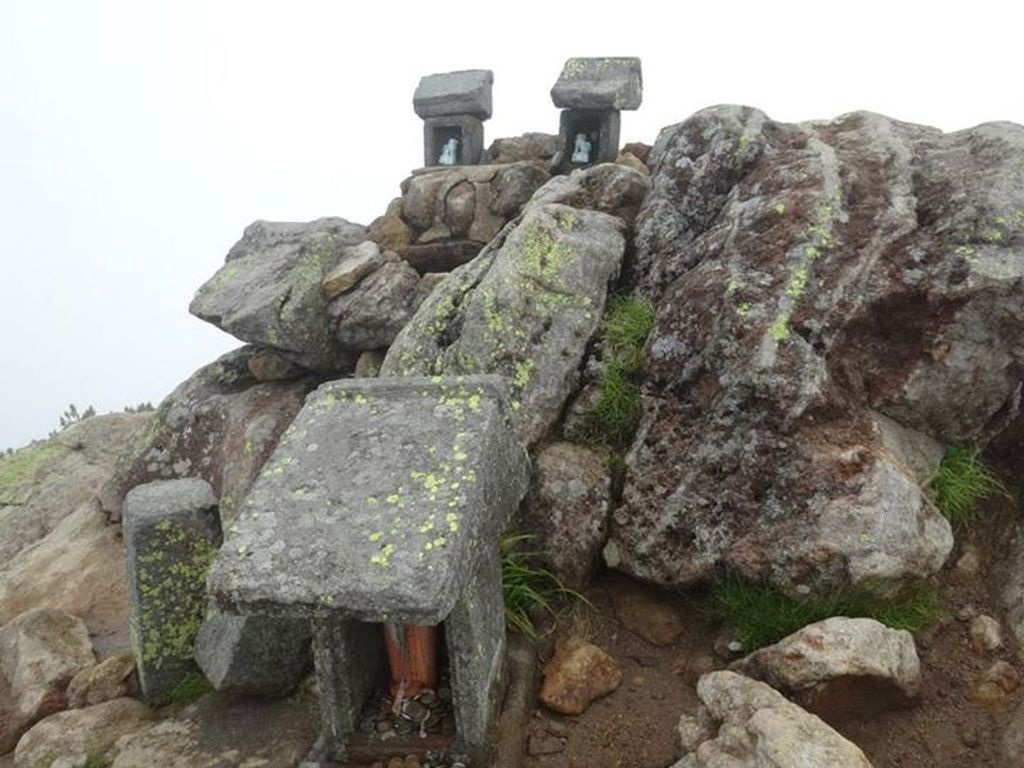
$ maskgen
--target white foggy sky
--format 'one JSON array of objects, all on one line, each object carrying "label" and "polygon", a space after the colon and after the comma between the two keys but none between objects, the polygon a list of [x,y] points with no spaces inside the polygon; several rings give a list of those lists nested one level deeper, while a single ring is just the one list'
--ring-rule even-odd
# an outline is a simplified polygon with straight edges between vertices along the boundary
[{"label": "white foggy sky", "polygon": [[637,55],[643,58],[645,94],[640,112],[623,114],[622,141],[653,141],[659,129],[711,104],[731,102],[756,105],[778,120],[806,120],[864,108],[953,131],[991,120],[1024,121],[1019,3],[789,2],[486,2],[260,2],[256,0],[145,2],[0,0],[0,449],[46,435],[70,402],[112,411],[148,399],[155,404],[192,371],[240,343],[186,313],[191,294],[214,271],[247,224],[256,219],[303,220],[334,214],[365,224],[381,213],[421,157],[422,125],[411,109],[411,95],[421,74],[468,68],[493,68],[495,117],[486,124],[486,141],[527,131],[556,132],[558,117],[547,93],[569,55]]}]

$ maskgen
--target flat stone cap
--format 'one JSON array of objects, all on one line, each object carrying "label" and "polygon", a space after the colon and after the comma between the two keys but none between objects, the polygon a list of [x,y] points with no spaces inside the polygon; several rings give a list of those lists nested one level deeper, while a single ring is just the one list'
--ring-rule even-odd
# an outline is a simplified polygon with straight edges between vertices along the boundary
[{"label": "flat stone cap", "polygon": [[362,621],[393,621],[435,625],[447,617],[477,565],[484,547],[493,547],[528,486],[530,466],[526,451],[511,435],[506,397],[510,382],[498,376],[339,380],[326,383],[310,395],[254,484],[212,570],[208,584],[215,602],[227,612],[302,617],[332,614]]},{"label": "flat stone cap", "polygon": [[200,512],[218,506],[218,501],[213,489],[208,482],[200,478],[182,478],[167,480],[158,480],[137,486],[129,491],[124,499],[123,514],[124,526],[131,527],[159,521],[176,514]]},{"label": "flat stone cap", "polygon": [[571,58],[566,61],[561,74],[551,91],[551,96],[555,106],[564,109],[607,110],[637,110],[642,102],[642,83],[641,60],[636,57],[615,57],[611,58]]},{"label": "flat stone cap", "polygon": [[492,114],[492,96],[493,74],[491,70],[476,69],[429,75],[422,77],[412,99],[416,114],[422,118],[459,115],[470,115],[486,121]]}]

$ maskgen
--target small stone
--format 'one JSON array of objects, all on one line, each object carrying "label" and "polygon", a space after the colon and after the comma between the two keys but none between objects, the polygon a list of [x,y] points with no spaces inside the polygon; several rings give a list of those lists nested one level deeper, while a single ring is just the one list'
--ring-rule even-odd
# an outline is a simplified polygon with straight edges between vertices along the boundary
[{"label": "small stone", "polygon": [[361,353],[357,361],[354,374],[354,378],[374,378],[378,376],[382,364],[385,356],[385,350],[368,350]]},{"label": "small stone", "polygon": [[73,709],[91,706],[107,701],[125,696],[130,688],[131,676],[135,669],[134,657],[129,650],[114,654],[102,662],[76,675],[68,686],[67,695],[69,708]]},{"label": "small stone", "polygon": [[626,151],[621,151],[616,160],[616,164],[625,166],[633,169],[646,176],[650,176],[650,171],[642,161],[630,152]]},{"label": "small stone", "polygon": [[974,692],[974,698],[981,706],[991,709],[998,709],[1004,707],[1009,698],[1020,685],[1020,674],[1012,665],[1005,661],[997,661],[984,674],[976,686]]},{"label": "small stone", "polygon": [[980,556],[977,547],[970,545],[964,548],[964,552],[957,561],[955,566],[957,571],[964,575],[972,576],[977,574],[980,568]]},{"label": "small stone", "polygon": [[391,729],[391,723],[387,721],[381,721],[376,723],[375,729],[378,734],[383,734],[389,732]]},{"label": "small stone", "polygon": [[974,723],[966,723],[961,726],[961,739],[965,746],[972,748],[976,748],[980,743],[980,739],[977,727]]},{"label": "small stone", "polygon": [[544,669],[544,680],[539,697],[543,704],[554,711],[564,714],[574,715],[583,713],[592,701],[617,689],[622,681],[622,673],[615,659],[600,648],[579,638],[572,638],[558,646],[554,657]]},{"label": "small stone", "polygon": [[537,756],[561,753],[565,748],[565,740],[561,738],[545,733],[536,733],[529,736],[528,747],[528,751],[531,756]]},{"label": "small stone", "polygon": [[956,618],[960,621],[965,622],[974,619],[978,614],[977,608],[971,604],[966,604],[957,611]]},{"label": "small stone", "polygon": [[351,246],[344,249],[342,258],[338,265],[321,280],[321,287],[327,299],[332,299],[352,289],[361,280],[384,264],[380,248],[375,242],[368,240],[356,246]]},{"label": "small stone", "polygon": [[989,615],[978,615],[971,622],[969,631],[972,643],[976,651],[987,653],[1000,649],[1003,645],[1002,630],[1000,623]]}]

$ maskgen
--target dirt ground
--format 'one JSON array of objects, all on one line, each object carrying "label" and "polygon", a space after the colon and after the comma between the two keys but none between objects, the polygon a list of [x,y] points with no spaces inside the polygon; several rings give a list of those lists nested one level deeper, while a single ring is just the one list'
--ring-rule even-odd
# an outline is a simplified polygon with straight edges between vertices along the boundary
[{"label": "dirt ground", "polygon": [[[586,593],[595,610],[559,624],[557,633],[581,632],[620,661],[624,681],[617,691],[593,703],[585,713],[576,717],[557,716],[537,705],[528,732],[535,751],[556,747],[564,739],[564,749],[551,754],[526,755],[527,768],[666,768],[681,756],[675,727],[681,714],[697,706],[694,683],[710,657],[718,668],[728,663],[713,652],[718,629],[704,616],[699,599],[664,595],[675,604],[685,627],[682,636],[666,648],[650,644],[623,627],[615,617],[611,601],[616,590],[637,589],[637,585],[622,577],[606,573]],[[953,566],[962,550],[959,545],[937,582],[943,618],[917,638],[922,668],[922,695],[920,704],[912,709],[886,712],[869,720],[836,724],[840,732],[860,746],[876,768],[1012,768],[1002,751],[1003,738],[1012,716],[1024,703],[1024,688],[1018,690],[1001,709],[989,712],[974,701],[971,694],[976,681],[995,660],[1006,660],[1021,670],[1016,647],[1004,629],[1005,648],[990,654],[979,654],[971,646],[965,612],[983,613],[1002,618],[982,577],[963,574]],[[979,543],[983,569],[989,548]]]}]

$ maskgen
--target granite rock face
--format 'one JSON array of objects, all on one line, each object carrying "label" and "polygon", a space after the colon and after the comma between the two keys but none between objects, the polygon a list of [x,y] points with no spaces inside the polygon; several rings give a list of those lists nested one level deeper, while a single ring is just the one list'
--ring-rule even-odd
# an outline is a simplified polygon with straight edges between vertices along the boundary
[{"label": "granite rock face", "polygon": [[205,619],[197,634],[195,646],[196,661],[206,677],[217,690],[226,690],[254,696],[285,696],[296,687],[311,665],[310,645],[311,633],[309,621],[284,618],[222,614],[215,614]]},{"label": "granite rock face", "polygon": [[684,715],[679,726],[683,749],[687,754],[672,768],[710,768],[727,765],[733,768],[797,768],[825,766],[832,768],[871,768],[871,764],[860,749],[819,719],[788,700],[766,684],[729,671],[718,671],[701,676],[697,688],[700,704],[695,715]]},{"label": "granite rock face", "polygon": [[57,713],[39,722],[22,737],[15,752],[15,768],[50,768],[54,766],[88,766],[102,763],[109,755],[118,739],[141,729],[153,719],[154,713],[141,702],[132,698],[118,698],[86,708]]},{"label": "granite rock face", "polygon": [[640,59],[635,57],[619,57],[615,58],[571,58],[567,60],[556,84],[552,87],[551,96],[555,106],[564,109],[597,110],[637,110],[642,100],[642,75]]},{"label": "granite rock face", "polygon": [[134,488],[125,498],[123,524],[131,616],[131,637],[138,675],[144,697],[154,707],[170,701],[176,687],[197,671],[194,656],[194,642],[206,609],[206,576],[222,542],[216,499],[210,485],[197,477],[176,480],[156,481]]},{"label": "granite rock face", "polygon": [[495,139],[488,148],[488,154],[492,164],[502,164],[523,161],[535,161],[549,166],[558,148],[557,143],[557,135],[544,133],[526,133],[521,136]]},{"label": "granite rock face", "polygon": [[555,176],[534,193],[528,204],[528,208],[539,205],[558,203],[582,209],[601,211],[619,217],[627,226],[632,224],[651,187],[649,179],[646,175],[620,164],[602,163],[588,168],[574,170],[571,174]]},{"label": "granite rock face", "polygon": [[587,585],[597,566],[607,533],[607,524],[611,506],[611,475],[605,458],[582,446],[560,442],[544,447],[535,458],[536,471],[521,521],[523,529],[538,537],[535,546],[543,552],[550,569],[568,588],[581,589]]},{"label": "granite rock face", "polygon": [[887,443],[877,413],[939,444],[983,442],[996,435],[1018,407],[1024,352],[1024,127],[993,123],[951,135],[861,112],[828,122],[793,125],[774,122],[756,109],[717,106],[663,131],[651,153],[653,188],[636,220],[636,277],[639,291],[657,304],[658,319],[649,341],[642,425],[629,455],[623,506],[614,514],[609,557],[633,575],[672,587],[704,581],[723,566],[793,591],[802,585],[821,590],[852,584],[883,593],[939,570],[953,545],[949,528],[922,491],[914,468]]},{"label": "granite rock face", "polygon": [[242,499],[284,430],[301,407],[306,393],[316,386],[318,380],[307,375],[292,381],[260,382],[252,375],[250,362],[261,354],[255,347],[245,347],[226,354],[213,363],[198,370],[167,397],[119,460],[112,476],[101,488],[99,495],[103,508],[112,519],[119,520],[124,496],[131,488],[151,481],[200,476],[211,484],[218,495],[221,515],[226,525],[233,522]]},{"label": "granite rock face", "polygon": [[76,617],[56,609],[39,608],[21,615],[0,628],[0,755],[14,748],[20,738],[35,722],[66,707],[66,689],[72,677],[96,663],[86,625]]},{"label": "granite rock face", "polygon": [[872,619],[833,617],[810,625],[772,645],[758,650],[731,665],[730,669],[746,676],[763,681],[832,724],[847,717],[869,717],[887,708],[906,706],[918,697],[920,690],[920,665],[913,637],[909,632],[891,629]]},{"label": "granite rock face", "polygon": [[539,440],[558,420],[565,401],[575,389],[586,345],[598,329],[604,309],[610,282],[618,275],[625,249],[622,221],[607,214],[551,204],[532,207],[515,227],[490,243],[480,255],[437,286],[390,348],[381,371],[381,376],[452,375],[475,373],[499,373],[511,381],[512,421],[518,438],[529,445]]},{"label": "granite rock face", "polygon": [[469,115],[482,120],[490,119],[492,112],[492,99],[493,71],[477,69],[435,74],[422,77],[414,94],[413,102],[415,113],[422,118],[456,115]]},{"label": "granite rock face", "polygon": [[362,280],[356,288],[337,297],[328,307],[328,314],[332,318],[333,332],[340,346],[355,353],[387,347],[411,318],[424,298],[418,273],[404,261],[387,263]]},{"label": "granite rock face", "polygon": [[0,574],[4,571],[11,559],[26,547],[42,539],[84,503],[88,502],[111,474],[125,443],[131,440],[147,420],[147,413],[94,416],[72,425],[44,441],[38,441],[0,459]]},{"label": "granite rock face", "polygon": [[327,299],[320,284],[345,257],[348,249],[366,240],[366,228],[339,218],[323,218],[307,223],[257,221],[246,228],[242,238],[228,253],[223,267],[198,290],[189,307],[192,314],[245,341],[273,348],[308,369],[324,372],[349,371],[355,360],[339,349],[329,331],[325,310]]}]

